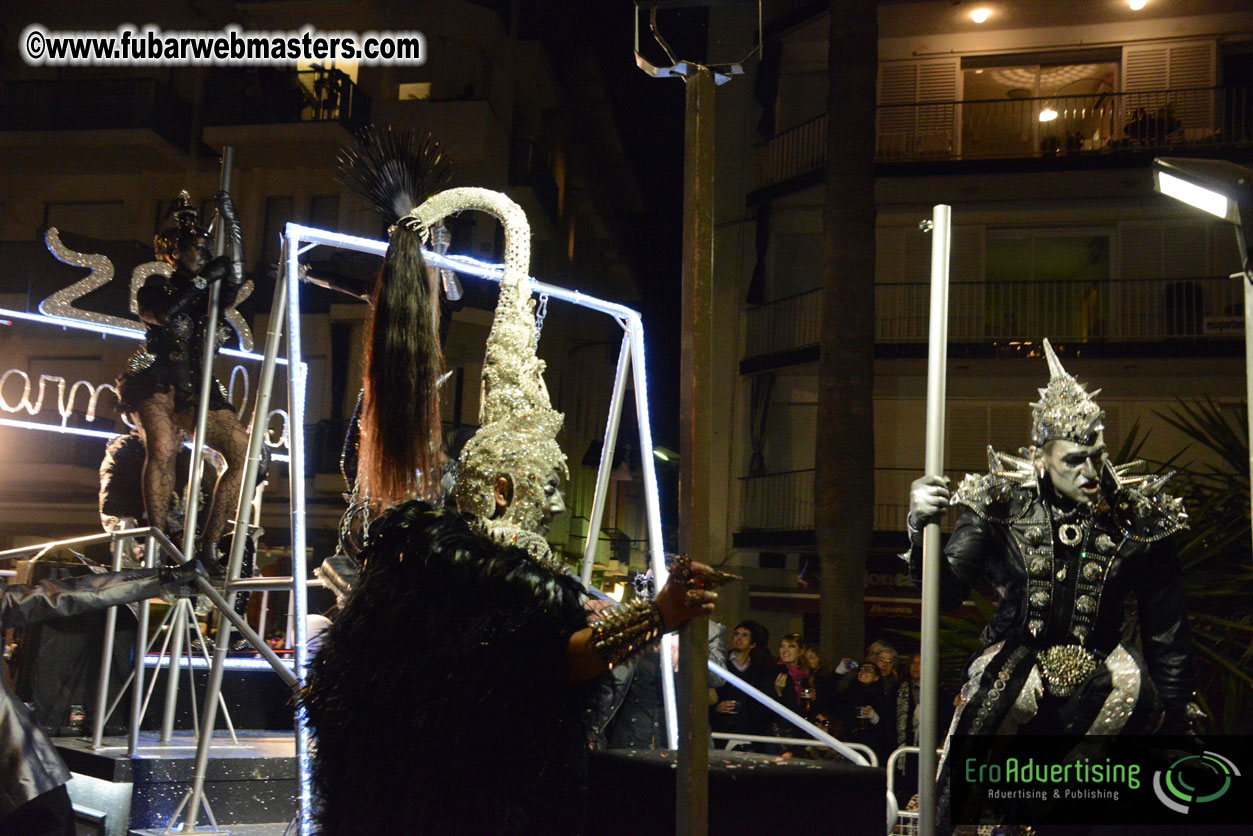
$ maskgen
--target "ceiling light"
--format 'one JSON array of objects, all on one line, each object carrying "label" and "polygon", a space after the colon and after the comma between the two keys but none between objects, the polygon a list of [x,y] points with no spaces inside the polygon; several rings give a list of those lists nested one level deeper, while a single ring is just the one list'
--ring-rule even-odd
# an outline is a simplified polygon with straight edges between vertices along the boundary
[{"label": "ceiling light", "polygon": [[1147,4],[1148,0],[1128,0],[1129,8],[1133,11],[1138,11],[1144,8]]},{"label": "ceiling light", "polygon": [[985,8],[979,8],[971,11],[970,14],[970,18],[976,23],[983,23],[990,17],[991,13],[989,9]]},{"label": "ceiling light", "polygon": [[1058,112],[1049,106],[1046,106],[1039,114],[1038,118],[1040,122],[1047,122],[1055,120],[1058,116]]}]

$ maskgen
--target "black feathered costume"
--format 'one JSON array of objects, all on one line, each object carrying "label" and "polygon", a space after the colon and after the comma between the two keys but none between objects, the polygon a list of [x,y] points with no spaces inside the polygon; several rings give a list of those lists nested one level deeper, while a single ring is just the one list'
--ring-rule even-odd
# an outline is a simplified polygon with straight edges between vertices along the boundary
[{"label": "black feathered costume", "polygon": [[471,520],[415,501],[396,507],[373,526],[361,578],[313,663],[303,700],[316,741],[314,780],[322,836],[379,836],[395,834],[569,834],[578,833],[588,736],[585,719],[595,686],[568,687],[566,653],[569,636],[588,625],[579,581],[528,556],[521,548],[498,545],[475,530]]}]

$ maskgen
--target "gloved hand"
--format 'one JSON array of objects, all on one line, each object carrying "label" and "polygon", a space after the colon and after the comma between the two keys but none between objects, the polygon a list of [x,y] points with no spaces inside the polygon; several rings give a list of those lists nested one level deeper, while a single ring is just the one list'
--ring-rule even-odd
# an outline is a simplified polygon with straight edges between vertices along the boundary
[{"label": "gloved hand", "polygon": [[226,283],[238,287],[244,283],[244,275],[242,261],[243,256],[242,229],[230,193],[220,190],[214,197],[220,220],[225,224],[224,230],[226,238],[226,257],[230,268],[224,277]]},{"label": "gloved hand", "polygon": [[177,566],[168,565],[160,567],[159,572],[160,581],[167,593],[176,597],[191,597],[198,593],[194,583],[195,579],[204,573],[198,561],[193,560]]},{"label": "gloved hand", "polygon": [[934,476],[923,476],[911,483],[908,524],[917,531],[929,524],[938,520],[948,508],[950,496],[948,477]]}]

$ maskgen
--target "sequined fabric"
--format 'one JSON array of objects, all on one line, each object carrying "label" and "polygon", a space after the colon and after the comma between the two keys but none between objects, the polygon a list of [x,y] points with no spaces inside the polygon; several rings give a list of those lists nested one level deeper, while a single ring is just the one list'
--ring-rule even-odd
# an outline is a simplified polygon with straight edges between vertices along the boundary
[{"label": "sequined fabric", "polygon": [[543,518],[544,489],[551,475],[568,476],[566,459],[555,439],[564,419],[552,406],[543,376],[545,363],[536,356],[537,340],[534,307],[529,276],[530,233],[524,211],[505,195],[481,188],[455,188],[436,194],[400,221],[412,224],[421,232],[450,214],[473,209],[488,212],[502,221],[505,232],[505,266],[494,320],[488,339],[482,377],[480,429],[462,450],[460,473],[452,495],[459,510],[487,520],[495,513],[494,483],[501,474],[511,477],[513,496],[504,514],[491,522],[495,528],[534,532]]}]

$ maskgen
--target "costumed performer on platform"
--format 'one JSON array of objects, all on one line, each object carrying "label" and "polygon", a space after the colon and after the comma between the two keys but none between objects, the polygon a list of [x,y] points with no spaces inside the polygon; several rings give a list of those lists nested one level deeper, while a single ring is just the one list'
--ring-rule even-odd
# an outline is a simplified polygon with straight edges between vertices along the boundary
[{"label": "costumed performer on platform", "polygon": [[[32,713],[10,688],[6,677],[0,675],[0,834],[19,836],[73,836],[76,831],[70,799],[65,785],[71,776],[48,736],[35,724]],[[183,594],[183,587],[194,579],[198,571],[195,564],[90,575],[64,580],[45,580],[36,584],[13,584],[0,587],[0,631],[27,626],[55,618],[68,617],[156,597],[164,592]]]},{"label": "costumed performer on platform", "polygon": [[[1170,476],[1128,476],[1144,462],[1111,465],[1103,436],[1104,413],[1081,384],[1065,371],[1046,338],[1043,343],[1051,378],[1032,407],[1032,445],[1021,458],[989,449],[989,474],[967,475],[951,498],[944,477],[923,477],[912,483],[908,529],[912,549],[906,554],[914,580],[921,581],[922,529],[954,504],[964,508],[939,561],[941,610],[959,608],[974,585],[987,576],[999,596],[997,611],[981,635],[984,648],[971,662],[945,746],[946,757],[953,735],[1032,734],[1113,735],[1124,733],[1188,732],[1199,712],[1194,702],[1191,642],[1181,584],[1181,568],[1169,538],[1187,524],[1182,501],[1160,491]],[[1126,600],[1135,594],[1143,655],[1121,640]],[[951,799],[947,756],[941,764],[938,824],[944,832],[960,799]]]},{"label": "costumed performer on platform", "polygon": [[[530,236],[522,210],[504,195],[480,189],[453,189],[435,196],[401,220],[393,236],[386,269],[426,269],[416,246],[399,253],[397,235],[416,236],[435,220],[466,209],[486,210],[505,221],[505,270],[484,364],[480,431],[466,444],[454,493],[455,511],[407,500],[371,524],[361,577],[313,663],[303,701],[316,742],[314,777],[318,821],[324,836],[370,836],[408,832],[428,834],[570,834],[580,832],[593,683],[602,673],[651,646],[663,632],[712,611],[716,594],[703,588],[719,578],[710,568],[688,562],[678,566],[654,600],[613,607],[591,626],[582,586],[552,554],[543,533],[564,506],[559,487],[567,465],[555,438],[563,417],[551,407],[536,349],[537,332],[527,270]],[[371,384],[367,382],[361,467],[372,497],[386,496],[393,481],[376,473],[390,463],[389,433],[377,429],[392,413],[371,404]],[[401,495],[434,495],[434,432],[411,438],[427,466],[394,474],[411,482]],[[433,373],[415,393],[417,414],[434,407],[437,394]],[[424,322],[434,329],[434,312]]]},{"label": "costumed performer on platform", "polygon": [[[240,225],[229,193],[216,194],[217,223],[225,223],[228,254],[214,258],[209,243],[213,230],[204,228],[186,190],[176,200],[164,228],[154,237],[155,256],[173,267],[168,275],[157,273],[148,278],[136,294],[139,315],[146,328],[145,344],[128,359],[124,372],[118,377],[119,410],[136,415],[147,453],[143,469],[143,495],[149,524],[169,535],[172,531],[167,518],[174,489],[179,430],[193,433],[200,382],[206,329],[213,328],[215,351],[230,335],[224,312],[234,303],[244,282]],[[221,572],[218,544],[237,505],[247,451],[248,432],[227,400],[224,388],[216,379],[210,383],[205,443],[223,455],[228,466],[218,479],[211,504],[200,530],[198,550],[208,571]],[[206,299],[214,282],[221,282],[219,320],[209,324]]]}]

